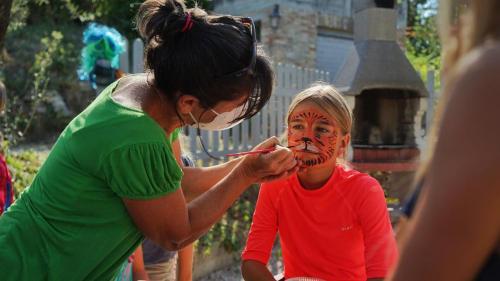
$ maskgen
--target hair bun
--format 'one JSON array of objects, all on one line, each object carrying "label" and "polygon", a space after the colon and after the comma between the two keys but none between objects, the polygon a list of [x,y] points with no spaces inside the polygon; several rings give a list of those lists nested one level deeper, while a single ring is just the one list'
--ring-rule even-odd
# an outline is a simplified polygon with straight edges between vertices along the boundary
[{"label": "hair bun", "polygon": [[169,15],[175,13],[183,14],[186,9],[186,5],[185,7],[184,1],[170,0],[166,0],[160,7],[160,9],[161,11],[166,13],[166,15]]},{"label": "hair bun", "polygon": [[148,43],[157,36],[164,37],[168,32],[172,24],[185,14],[186,8],[183,0],[148,0],[142,3],[138,11],[136,21],[138,30],[141,37]]}]

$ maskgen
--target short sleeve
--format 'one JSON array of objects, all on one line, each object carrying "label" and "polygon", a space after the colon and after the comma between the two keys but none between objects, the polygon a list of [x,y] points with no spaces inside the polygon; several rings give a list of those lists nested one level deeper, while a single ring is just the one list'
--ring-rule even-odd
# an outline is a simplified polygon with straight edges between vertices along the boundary
[{"label": "short sleeve", "polygon": [[359,199],[357,208],[358,212],[358,217],[362,228],[364,239],[366,268],[367,278],[382,278],[386,276],[391,266],[395,263],[398,254],[395,239],[389,217],[383,190],[379,183],[373,178],[367,176],[360,179],[357,184],[359,189]]},{"label": "short sleeve", "polygon": [[253,217],[251,226],[245,248],[242,254],[242,260],[253,260],[258,261],[264,264],[268,262],[278,229],[277,209],[272,202],[278,198],[273,198],[275,194],[270,191],[274,188],[273,183],[265,183],[260,188],[255,211]]},{"label": "short sleeve", "polygon": [[106,157],[103,163],[102,168],[107,182],[110,187],[118,196],[133,199],[151,199],[159,197],[175,191],[179,188],[182,177],[182,171],[172,154],[170,147],[164,143],[146,143],[129,145],[115,149]]}]

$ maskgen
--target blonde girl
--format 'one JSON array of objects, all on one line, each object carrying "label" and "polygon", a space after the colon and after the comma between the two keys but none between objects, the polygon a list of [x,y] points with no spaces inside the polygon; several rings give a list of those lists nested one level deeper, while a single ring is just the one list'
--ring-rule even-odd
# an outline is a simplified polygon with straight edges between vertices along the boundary
[{"label": "blonde girl", "polygon": [[279,233],[285,270],[284,279],[308,277],[312,280],[380,280],[384,278],[389,267],[395,260],[397,253],[382,189],[377,181],[366,174],[353,170],[342,164],[349,143],[352,123],[352,112],[344,99],[333,86],[319,83],[298,94],[290,105],[287,118],[287,134],[288,144],[301,164],[301,170],[289,178],[261,186],[251,228],[246,246],[242,254],[242,272],[245,280],[274,280],[273,276],[266,266],[277,233]]}]

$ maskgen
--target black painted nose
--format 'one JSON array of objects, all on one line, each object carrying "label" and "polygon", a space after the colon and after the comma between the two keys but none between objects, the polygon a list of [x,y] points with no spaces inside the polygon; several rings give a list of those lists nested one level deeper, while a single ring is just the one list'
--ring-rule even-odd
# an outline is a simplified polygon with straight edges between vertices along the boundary
[{"label": "black painted nose", "polygon": [[304,142],[305,146],[304,150],[306,151],[308,150],[307,145],[308,147],[308,144],[312,143],[312,140],[310,138],[304,137],[300,139]]},{"label": "black painted nose", "polygon": [[300,139],[306,143],[310,143],[313,141],[311,139],[307,137],[304,137]]}]

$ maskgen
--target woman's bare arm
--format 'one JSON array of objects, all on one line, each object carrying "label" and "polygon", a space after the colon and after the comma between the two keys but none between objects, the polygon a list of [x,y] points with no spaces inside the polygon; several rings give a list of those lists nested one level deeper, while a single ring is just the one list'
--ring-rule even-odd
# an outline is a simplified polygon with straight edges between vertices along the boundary
[{"label": "woman's bare arm", "polygon": [[212,187],[224,177],[231,172],[234,167],[242,160],[239,158],[217,165],[210,167],[183,167],[184,176],[182,182],[183,191],[185,195],[188,200],[192,200],[208,190]]},{"label": "woman's bare arm", "polygon": [[[249,157],[242,161],[227,175],[212,188],[191,202],[187,204],[181,189],[162,197],[148,200],[127,199],[123,200],[128,211],[138,228],[148,237],[166,249],[175,250],[182,248],[195,240],[205,232],[211,225],[217,221],[240,194],[254,182],[273,178],[286,177],[297,171],[297,164],[290,150],[283,148],[278,148],[273,152],[263,155]],[[274,146],[278,139],[269,139],[261,145],[268,147]]]},{"label": "woman's bare arm", "polygon": [[241,267],[242,275],[245,281],[275,281],[274,277],[272,274],[266,266],[266,265],[258,261],[250,260],[244,260]]}]

